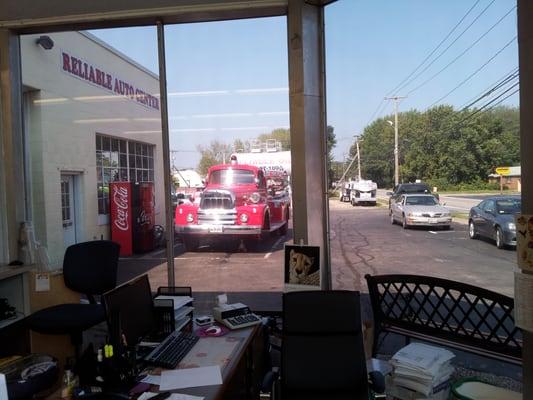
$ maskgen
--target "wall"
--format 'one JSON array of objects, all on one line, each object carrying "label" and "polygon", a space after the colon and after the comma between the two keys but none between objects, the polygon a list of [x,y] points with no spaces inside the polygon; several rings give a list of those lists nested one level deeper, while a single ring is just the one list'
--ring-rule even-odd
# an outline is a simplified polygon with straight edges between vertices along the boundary
[{"label": "wall", "polygon": [[82,236],[76,239],[82,241],[109,237],[109,227],[98,220],[95,133],[155,144],[154,163],[156,210],[156,224],[164,224],[163,162],[161,137],[160,110],[148,107],[130,98],[112,93],[106,89],[63,71],[63,52],[81,59],[123,81],[154,95],[159,94],[159,83],[157,77],[82,33],[74,32],[49,34],[55,45],[51,50],[45,50],[35,42],[39,35],[26,35],[21,37],[22,78],[26,93],[25,98],[29,103],[26,129],[29,135],[32,199],[36,239],[48,247],[50,258],[54,264],[61,264],[64,251],[60,192],[60,177],[62,172],[77,174],[80,186]]}]

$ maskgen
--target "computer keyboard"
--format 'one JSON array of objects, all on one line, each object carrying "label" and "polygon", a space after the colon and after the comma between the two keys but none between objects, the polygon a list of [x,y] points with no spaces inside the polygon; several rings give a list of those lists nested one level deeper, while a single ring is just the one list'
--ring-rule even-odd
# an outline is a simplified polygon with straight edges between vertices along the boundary
[{"label": "computer keyboard", "polygon": [[170,369],[175,368],[199,339],[199,337],[193,334],[179,331],[174,331],[166,338],[151,352],[143,359],[148,363]]}]

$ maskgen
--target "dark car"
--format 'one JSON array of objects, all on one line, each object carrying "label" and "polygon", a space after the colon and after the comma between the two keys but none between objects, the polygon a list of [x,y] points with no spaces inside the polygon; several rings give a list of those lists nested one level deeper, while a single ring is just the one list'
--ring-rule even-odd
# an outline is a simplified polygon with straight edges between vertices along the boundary
[{"label": "dark car", "polygon": [[516,236],[515,215],[521,211],[521,198],[518,196],[495,196],[484,200],[476,206],[471,208],[469,215],[469,238],[476,239],[481,236],[495,240],[497,247],[501,249],[507,246],[516,246]]},{"label": "dark car", "polygon": [[421,182],[416,183],[402,183],[395,186],[392,192],[387,192],[387,195],[389,195],[389,209],[390,211],[392,202],[396,202],[399,201],[402,194],[433,194],[439,200],[438,194],[432,192],[430,187],[426,184]]}]

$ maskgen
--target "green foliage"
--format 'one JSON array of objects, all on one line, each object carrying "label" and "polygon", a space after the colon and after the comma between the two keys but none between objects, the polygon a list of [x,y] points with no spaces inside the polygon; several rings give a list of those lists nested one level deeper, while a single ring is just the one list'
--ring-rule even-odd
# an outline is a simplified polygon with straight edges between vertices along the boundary
[{"label": "green foliage", "polygon": [[227,163],[232,152],[232,146],[221,142],[216,139],[206,146],[202,145],[197,145],[197,149],[201,154],[201,158],[197,170],[200,175],[205,176],[208,170],[211,166],[223,163],[225,160]]},{"label": "green foliage", "polygon": [[337,143],[336,136],[334,132],[334,127],[328,125],[326,134],[327,134],[326,140],[327,142],[327,162],[328,180],[330,184],[335,181],[336,181],[335,177],[336,173],[336,166],[333,160],[333,154],[332,152]]},{"label": "green foliage", "polygon": [[290,129],[279,128],[272,131],[272,132],[259,135],[257,139],[264,142],[269,139],[274,139],[282,143],[282,150],[290,150],[291,146],[290,139]]},{"label": "green foliage", "polygon": [[[409,182],[418,179],[429,182],[441,189],[459,190],[454,188],[489,189],[488,176],[497,166],[511,166],[519,164],[519,112],[518,108],[498,107],[489,111],[470,116],[473,110],[456,111],[450,106],[438,106],[423,112],[413,110],[399,114],[399,145],[400,181]],[[382,187],[392,187],[394,170],[394,130],[386,120],[393,120],[391,115],[373,121],[364,131],[360,145],[361,149],[362,173],[365,178],[374,180]],[[355,153],[355,144],[351,149],[352,157]]]}]

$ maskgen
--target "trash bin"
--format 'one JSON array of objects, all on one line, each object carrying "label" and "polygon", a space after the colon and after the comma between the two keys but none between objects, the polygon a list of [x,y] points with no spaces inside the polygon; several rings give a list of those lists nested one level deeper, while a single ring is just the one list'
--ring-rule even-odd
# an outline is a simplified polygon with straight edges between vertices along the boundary
[{"label": "trash bin", "polygon": [[452,394],[451,398],[454,400],[521,400],[523,394],[495,386],[484,382],[476,378],[467,378],[459,381],[452,385]]}]

